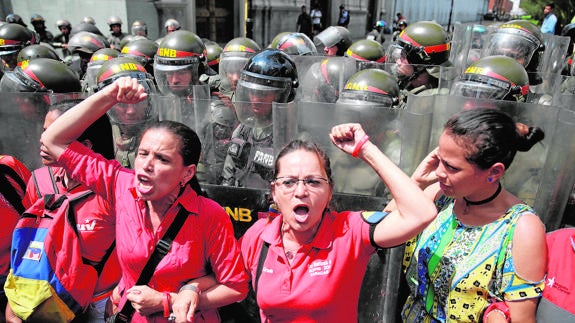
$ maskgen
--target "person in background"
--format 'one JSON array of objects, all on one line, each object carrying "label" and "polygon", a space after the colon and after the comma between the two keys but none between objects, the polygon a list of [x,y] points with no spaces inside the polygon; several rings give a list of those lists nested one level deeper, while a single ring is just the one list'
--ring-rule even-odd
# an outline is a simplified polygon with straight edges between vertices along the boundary
[{"label": "person in background", "polygon": [[[41,136],[42,153],[56,159],[74,179],[82,183],[107,200],[115,211],[121,210],[122,216],[116,217],[116,247],[123,275],[111,299],[120,309],[127,302],[131,302],[135,312],[131,322],[167,322],[172,310],[177,321],[214,322],[218,320],[216,308],[244,299],[248,290],[248,278],[242,263],[240,252],[229,216],[219,204],[203,196],[195,174],[198,161],[201,154],[201,144],[195,131],[180,123],[166,120],[152,125],[143,132],[133,170],[122,168],[117,162],[103,159],[75,140],[90,124],[102,116],[117,103],[134,104],[147,98],[146,87],[131,77],[122,77],[86,99],[57,119]],[[156,268],[148,285],[135,284],[159,237],[163,236],[181,208],[185,209],[189,214],[173,241],[170,249]],[[187,284],[191,280],[205,276],[210,273],[215,277],[215,285],[202,285],[202,280]]]},{"label": "person in background", "polygon": [[350,14],[343,4],[342,3],[339,7],[339,13],[338,22],[338,26],[342,26],[343,27],[348,28],[349,23],[350,19]]},{"label": "person in background", "polygon": [[[295,140],[286,145],[279,153],[275,162],[271,190],[273,199],[280,213],[272,219],[260,219],[241,238],[242,253],[245,265],[251,275],[262,322],[358,322],[358,301],[361,285],[370,257],[377,249],[398,246],[422,230],[437,214],[431,199],[427,198],[421,189],[373,144],[360,124],[342,124],[332,128],[330,135],[333,144],[346,153],[362,160],[373,168],[398,202],[398,208],[392,212],[334,212],[329,209],[334,189],[329,158],[316,144],[307,141]],[[261,260],[264,268],[258,278],[257,268]],[[268,249],[268,254],[260,255]]]},{"label": "person in background", "polygon": [[304,34],[311,38],[313,37],[312,30],[312,21],[311,17],[307,12],[306,6],[304,5],[302,6],[301,7],[301,12],[299,16],[298,17],[296,24],[296,31]]},{"label": "person in background", "polygon": [[556,26],[557,22],[557,18],[553,13],[555,6],[553,3],[549,3],[545,5],[544,10],[544,18],[542,22],[541,29],[541,33],[555,34]]},{"label": "person in background", "polygon": [[110,34],[107,39],[110,45],[110,48],[115,49],[119,51],[121,50],[120,42],[127,34],[122,31],[122,21],[120,17],[116,16],[112,16],[108,19],[107,23],[110,29]]},{"label": "person in background", "polygon": [[54,37],[52,33],[50,31],[46,30],[45,21],[45,20],[41,15],[37,14],[33,14],[30,21],[35,31],[39,36],[39,41],[42,42],[46,43],[50,43],[53,41]]},{"label": "person in background", "polygon": [[[476,108],[461,111],[449,118],[439,139],[439,145],[420,163],[411,178],[434,200],[439,211],[437,218],[416,237],[406,243],[403,263],[410,294],[403,308],[402,317],[404,322],[479,322],[483,316],[483,322],[504,322],[535,322],[535,312],[538,300],[543,292],[546,262],[545,227],[533,209],[502,187],[501,180],[512,162],[517,151],[527,151],[544,137],[543,130],[517,123],[505,113],[495,109]],[[384,210],[394,210],[391,202]]]},{"label": "person in background", "polygon": [[67,50],[67,45],[71,36],[70,34],[72,29],[71,23],[67,20],[63,19],[58,19],[56,25],[60,33],[55,36],[52,43],[52,46],[62,48],[62,57],[70,56],[68,55],[72,54]]},{"label": "person in background", "polygon": [[[314,37],[316,35],[323,30],[322,22],[322,16],[323,16],[321,8],[318,3],[319,2],[315,1],[312,5],[310,14],[312,21],[312,31]],[[312,38],[313,40],[313,37],[309,37]]]}]

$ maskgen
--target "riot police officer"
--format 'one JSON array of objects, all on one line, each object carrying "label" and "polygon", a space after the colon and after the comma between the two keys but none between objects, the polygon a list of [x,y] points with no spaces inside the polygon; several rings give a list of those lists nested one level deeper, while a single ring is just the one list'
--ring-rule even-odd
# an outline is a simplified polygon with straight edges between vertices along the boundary
[{"label": "riot police officer", "polygon": [[144,21],[140,20],[136,20],[132,23],[131,30],[131,34],[135,36],[135,35],[142,36],[147,38],[147,25]]},{"label": "riot police officer", "polygon": [[408,26],[401,32],[396,41],[388,50],[387,61],[392,63],[392,73],[398,80],[401,90],[405,89],[414,94],[419,93],[427,89],[437,88],[439,76],[439,66],[449,66],[450,44],[449,36],[442,26],[432,21],[419,21]]},{"label": "riot police officer", "polygon": [[[113,135],[115,142],[115,159],[125,167],[129,168],[133,167],[139,139],[141,132],[150,122],[157,121],[157,114],[149,100],[145,100],[135,104],[127,104],[119,103],[112,107],[107,113],[112,125]],[[156,87],[151,76],[139,62],[129,57],[120,57],[106,61],[100,67],[97,78],[97,89],[99,90],[112,83],[117,79],[124,76],[129,76],[135,79],[144,86],[149,94],[157,92]]]},{"label": "riot police officer", "polygon": [[50,43],[53,41],[54,37],[52,33],[50,31],[46,30],[45,21],[45,20],[41,15],[37,14],[33,14],[30,21],[35,31],[39,36],[39,41],[41,42]]},{"label": "riot police officer", "polygon": [[198,164],[197,176],[200,182],[206,182],[212,184],[220,184],[221,180],[221,176],[228,149],[231,143],[232,134],[235,128],[238,124],[234,109],[216,96],[210,102],[209,120],[201,130],[202,155]]},{"label": "riot police officer", "polygon": [[283,51],[290,55],[298,55],[302,56],[309,55],[317,55],[317,49],[313,42],[307,35],[303,33],[295,32],[287,33],[283,32],[275,36],[268,48],[278,49]]},{"label": "riot police officer", "polygon": [[384,47],[378,42],[374,40],[365,39],[361,39],[354,42],[348,49],[343,56],[349,57],[357,61],[357,66],[358,70],[369,68],[377,68],[379,64],[383,64],[386,60],[386,56]]},{"label": "riot police officer", "polygon": [[122,31],[122,21],[120,17],[116,16],[112,16],[108,18],[107,23],[109,26],[111,32],[108,37],[108,41],[110,44],[110,48],[115,49],[119,51],[121,50],[120,42],[127,34]]},{"label": "riot police officer", "polygon": [[17,57],[20,51],[26,46],[37,43],[37,39],[35,33],[19,24],[12,23],[8,23],[0,26],[0,58],[2,59],[1,70],[6,71],[13,70],[17,64]]},{"label": "riot police officer", "polygon": [[452,86],[450,94],[474,98],[515,101],[525,102],[529,91],[529,82],[528,75],[524,67],[514,59],[506,56],[496,55],[481,58],[471,64],[465,71],[464,75],[457,81]]},{"label": "riot police officer", "polygon": [[21,66],[28,63],[30,60],[40,58],[48,58],[60,61],[60,57],[58,55],[55,50],[50,47],[39,44],[33,44],[23,48],[19,53],[17,57],[17,65]]},{"label": "riot police officer", "polygon": [[154,75],[154,70],[153,66],[154,62],[154,58],[158,49],[158,44],[151,40],[146,38],[144,39],[137,39],[129,42],[123,46],[119,55],[121,57],[129,57],[134,59],[140,62],[140,64],[144,66],[149,74]]},{"label": "riot police officer", "polygon": [[241,72],[236,90],[235,105],[237,116],[240,123],[232,136],[232,142],[228,150],[222,174],[222,185],[237,186],[257,188],[268,188],[273,172],[274,153],[273,146],[272,102],[285,103],[292,101],[295,95],[298,84],[297,67],[288,54],[276,49],[265,49],[251,58],[246,64]]},{"label": "riot police officer", "polygon": [[502,24],[488,35],[482,50],[481,56],[503,55],[511,57],[515,59],[524,66],[527,71],[530,78],[529,82],[531,86],[541,84],[542,80],[537,72],[545,46],[543,40],[541,33],[538,27],[532,23],[526,20],[513,20]]},{"label": "riot police officer", "polygon": [[89,32],[81,31],[73,35],[68,44],[68,49],[72,55],[65,58],[64,61],[69,65],[78,73],[81,80],[86,72],[88,63],[91,57],[97,50],[109,47],[109,44],[103,36]]},{"label": "riot police officer", "polygon": [[324,51],[327,56],[343,56],[346,51],[352,43],[352,39],[351,34],[348,29],[342,26],[330,26],[318,34],[314,37],[314,43],[319,53],[320,52]]},{"label": "riot police officer", "polygon": [[256,42],[249,38],[245,37],[238,37],[231,40],[225,45],[221,54],[220,53],[219,76],[219,80],[210,81],[210,88],[217,88],[220,93],[230,98],[233,97],[240,74],[248,60],[261,51],[261,47]]},{"label": "riot police officer", "polygon": [[203,74],[207,68],[207,51],[205,46],[201,40],[195,33],[185,30],[178,30],[166,36],[159,45],[158,50],[154,58],[153,68],[156,81],[160,92],[165,95],[174,95],[182,97],[186,97],[192,94],[192,86],[199,84],[199,76]]},{"label": "riot police officer", "polygon": [[93,53],[87,65],[87,69],[85,74],[82,80],[82,92],[92,93],[96,92],[97,88],[97,79],[99,72],[100,68],[105,62],[113,59],[119,56],[118,51],[110,48],[103,48],[99,49]]},{"label": "riot police officer", "polygon": [[60,33],[55,36],[53,40],[52,45],[56,48],[62,48],[62,57],[65,57],[71,54],[67,49],[67,45],[71,36],[72,25],[68,20],[60,19],[56,21],[56,25]]}]

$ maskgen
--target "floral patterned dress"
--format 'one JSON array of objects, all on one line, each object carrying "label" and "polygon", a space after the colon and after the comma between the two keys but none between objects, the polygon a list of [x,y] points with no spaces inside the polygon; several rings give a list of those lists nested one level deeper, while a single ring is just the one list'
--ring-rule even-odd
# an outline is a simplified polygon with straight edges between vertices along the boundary
[{"label": "floral patterned dress", "polygon": [[511,251],[514,228],[520,216],[526,212],[535,213],[527,204],[517,204],[508,209],[504,216],[493,222],[482,226],[467,226],[458,221],[453,211],[453,198],[442,197],[435,203],[441,211],[436,219],[417,237],[407,242],[403,262],[410,293],[402,312],[403,322],[479,322],[484,309],[492,302],[499,301],[520,300],[541,297],[545,281],[533,282],[522,279],[516,272]]}]

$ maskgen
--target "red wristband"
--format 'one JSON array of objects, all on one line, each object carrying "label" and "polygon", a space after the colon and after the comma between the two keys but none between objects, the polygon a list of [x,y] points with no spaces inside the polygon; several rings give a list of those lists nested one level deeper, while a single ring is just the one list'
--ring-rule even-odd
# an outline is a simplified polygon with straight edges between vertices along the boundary
[{"label": "red wristband", "polygon": [[501,313],[505,318],[507,322],[510,322],[510,314],[509,309],[507,305],[504,301],[499,302],[491,303],[485,310],[483,316],[483,320],[485,321],[490,312],[495,311],[497,311]]},{"label": "red wristband", "polygon": [[170,310],[171,296],[169,292],[163,292],[163,314],[165,318],[168,318],[170,315]]},{"label": "red wristband", "polygon": [[364,135],[359,141],[356,145],[352,153],[353,158],[357,158],[361,149],[365,143],[369,140],[369,136],[368,135]]}]

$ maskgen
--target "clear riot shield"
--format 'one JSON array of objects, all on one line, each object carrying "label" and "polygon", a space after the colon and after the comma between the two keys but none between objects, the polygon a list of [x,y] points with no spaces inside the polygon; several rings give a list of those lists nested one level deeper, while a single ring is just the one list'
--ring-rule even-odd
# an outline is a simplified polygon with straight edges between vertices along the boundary
[{"label": "clear riot shield", "polygon": [[561,83],[553,97],[553,105],[557,106],[562,107],[569,110],[575,111],[575,76],[561,76]]},{"label": "clear riot shield", "polygon": [[[548,232],[559,228],[561,224],[565,222],[564,215],[564,211],[570,196],[575,180],[575,165],[573,161],[575,158],[575,112],[561,108],[558,113],[557,118],[551,128],[545,128],[546,132],[546,136],[545,140],[548,144],[548,148],[544,166],[541,172],[540,188],[537,194],[535,202],[533,206],[538,213],[545,224]],[[547,141],[549,132],[552,135]]]},{"label": "clear riot shield", "polygon": [[234,107],[230,100],[225,97],[212,96],[210,100],[197,100],[195,108],[198,119],[197,133],[200,139],[202,146],[202,152],[196,175],[201,183],[220,184],[224,164],[228,149],[231,143],[232,134],[238,123]]},{"label": "clear riot shield", "polygon": [[0,122],[2,126],[0,128],[0,150],[2,154],[13,156],[21,161],[31,170],[38,168],[42,166],[40,155],[40,137],[43,131],[44,120],[48,107],[49,98],[47,93],[12,93],[4,92],[0,101]]},{"label": "clear riot shield", "polygon": [[337,100],[339,93],[347,81],[357,70],[356,61],[348,57],[339,57],[335,56],[331,57],[319,56],[294,56],[293,58],[300,76],[299,81],[300,83],[296,93],[296,101],[303,101],[333,103]]},{"label": "clear riot shield", "polygon": [[170,120],[180,122],[197,131],[199,118],[198,113],[203,109],[198,107],[199,102],[206,102],[210,100],[210,90],[209,85],[205,84],[192,86],[192,96],[180,97],[172,95],[152,95],[152,101],[158,112],[158,116],[159,120]]},{"label": "clear riot shield", "polygon": [[459,74],[462,74],[469,65],[481,57],[481,51],[485,43],[490,30],[490,29],[494,29],[493,26],[487,26],[479,24],[461,24],[459,23],[455,25],[451,43],[450,61],[454,64]]},{"label": "clear riot shield", "polygon": [[566,57],[568,55],[567,51],[570,42],[570,38],[565,36],[561,36],[544,33],[542,35],[545,46],[545,49],[540,59],[539,65],[537,69],[542,75],[561,74]]}]

